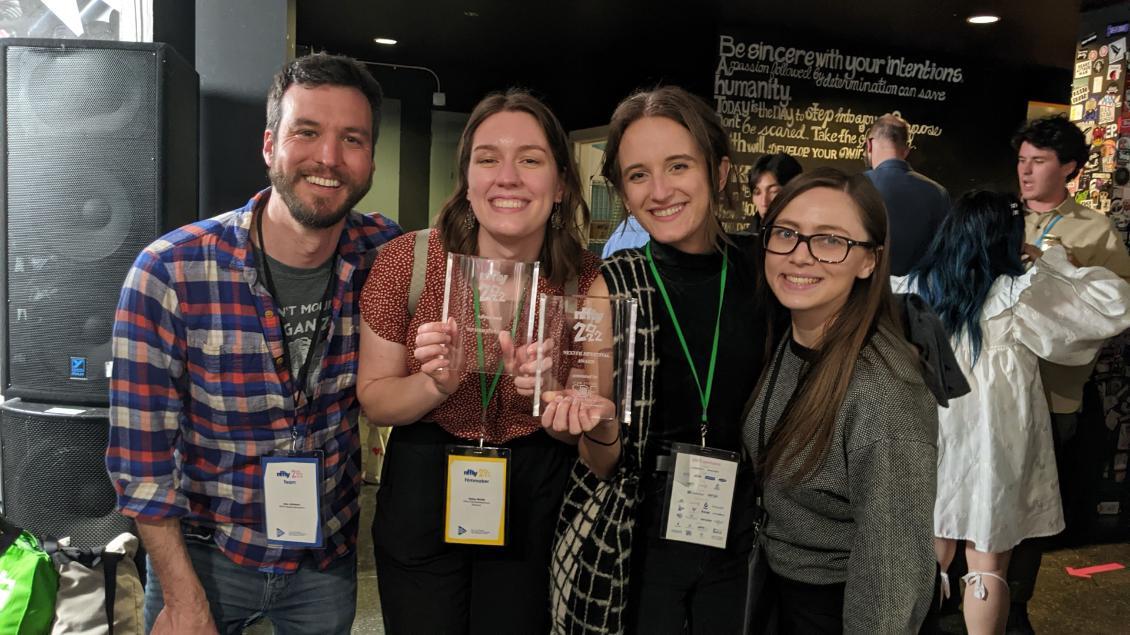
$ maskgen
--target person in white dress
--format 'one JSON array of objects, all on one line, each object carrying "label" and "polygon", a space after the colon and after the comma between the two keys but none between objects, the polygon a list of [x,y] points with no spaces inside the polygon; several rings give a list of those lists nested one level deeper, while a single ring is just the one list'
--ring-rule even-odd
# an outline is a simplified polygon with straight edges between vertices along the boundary
[{"label": "person in white dress", "polygon": [[1008,585],[1004,578],[1012,549],[1023,539],[1058,534],[1064,524],[1048,409],[1038,369],[1038,358],[1066,365],[1087,365],[1095,356],[1105,340],[1130,327],[1130,285],[1103,267],[1074,267],[1060,245],[1043,250],[1025,243],[1021,202],[1010,194],[971,191],[958,200],[922,261],[906,276],[891,279],[895,292],[918,293],[942,319],[972,392],[939,409],[938,470],[934,528],[944,591],[950,588],[945,573],[953,559],[958,541],[963,539],[970,572],[964,577],[963,612],[969,633],[1003,633],[1009,609]]}]

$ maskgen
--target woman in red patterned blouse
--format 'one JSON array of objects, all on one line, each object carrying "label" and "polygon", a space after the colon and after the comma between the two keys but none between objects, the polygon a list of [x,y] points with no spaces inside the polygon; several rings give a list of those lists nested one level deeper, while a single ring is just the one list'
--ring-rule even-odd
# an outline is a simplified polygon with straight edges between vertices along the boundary
[{"label": "woman in red patterned blouse", "polygon": [[[598,273],[599,260],[582,247],[588,215],[565,133],[550,109],[527,93],[513,90],[484,98],[472,112],[459,143],[457,188],[441,209],[431,232],[409,234],[388,243],[378,256],[362,295],[361,355],[358,370],[358,396],[368,417],[380,425],[393,426],[378,494],[373,533],[382,609],[387,632],[546,632],[548,628],[548,563],[557,515],[570,468],[576,457],[576,437],[546,433],[532,413],[531,397],[520,395],[511,378],[503,375],[484,412],[477,373],[451,371],[445,357],[457,331],[453,320],[441,322],[447,252],[523,262],[539,261],[543,273],[536,292],[562,294],[569,279],[584,294]],[[446,445],[476,445],[481,434],[486,444],[508,448],[511,454],[506,546],[495,547],[448,544],[444,538],[444,511],[447,470]],[[427,240],[425,284],[413,313],[408,308],[416,240]]]}]

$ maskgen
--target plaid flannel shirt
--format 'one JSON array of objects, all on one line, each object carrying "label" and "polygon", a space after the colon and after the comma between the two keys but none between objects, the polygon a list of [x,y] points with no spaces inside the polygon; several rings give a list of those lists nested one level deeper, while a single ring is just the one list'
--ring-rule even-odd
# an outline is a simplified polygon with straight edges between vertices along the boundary
[{"label": "plaid flannel shirt", "polygon": [[113,330],[113,372],[110,390],[110,433],[106,462],[122,514],[144,520],[181,518],[183,522],[213,528],[215,543],[237,564],[272,573],[293,573],[310,550],[269,546],[264,532],[261,457],[290,446],[293,422],[303,448],[324,451],[321,510],[324,544],[311,552],[321,569],[355,548],[359,515],[359,443],[355,389],[360,323],[358,301],[378,246],[401,233],[399,226],[382,216],[350,213],[344,226],[335,263],[338,279],[324,354],[311,403],[296,410],[294,380],[283,362],[283,323],[256,269],[249,233],[255,210],[261,209],[273,192],[270,188],[257,194],[243,208],[180,228],[155,241],[139,254],[124,283]]}]

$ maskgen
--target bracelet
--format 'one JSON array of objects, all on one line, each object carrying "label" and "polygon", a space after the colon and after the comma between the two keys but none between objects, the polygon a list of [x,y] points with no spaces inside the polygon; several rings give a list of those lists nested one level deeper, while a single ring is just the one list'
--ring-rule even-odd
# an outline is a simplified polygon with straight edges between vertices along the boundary
[{"label": "bracelet", "polygon": [[594,438],[588,434],[588,431],[584,431],[582,435],[591,442],[602,446],[609,447],[615,445],[620,439],[620,431],[618,426],[617,431],[616,437],[612,440],[608,442],[604,442]]}]

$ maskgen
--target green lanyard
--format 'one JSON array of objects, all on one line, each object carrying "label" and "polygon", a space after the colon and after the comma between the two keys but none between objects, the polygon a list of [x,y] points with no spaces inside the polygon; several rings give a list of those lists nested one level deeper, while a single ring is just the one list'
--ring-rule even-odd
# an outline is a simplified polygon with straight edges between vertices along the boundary
[{"label": "green lanyard", "polygon": [[[482,403],[481,418],[482,429],[479,444],[480,448],[484,446],[486,431],[486,419],[488,406],[498,386],[504,365],[501,358],[488,389],[486,374],[479,372],[481,403]],[[484,347],[480,321],[480,297],[478,287],[472,289],[477,351],[478,367],[482,370],[486,366]],[[524,296],[524,292],[515,305],[515,314],[510,331],[511,340],[515,337],[516,330]]]},{"label": "green lanyard", "polygon": [[728,263],[728,248],[724,249],[719,290],[718,308],[705,390],[704,391],[678,319],[664,284],[653,259],[649,242],[645,247],[645,254],[657,287],[664,301],[678,338],[689,365],[699,393],[702,406],[702,412],[700,424],[700,431],[702,446],[706,447],[706,434],[708,422],[708,410],[717,358],[720,330],[720,324],[727,277]]}]

